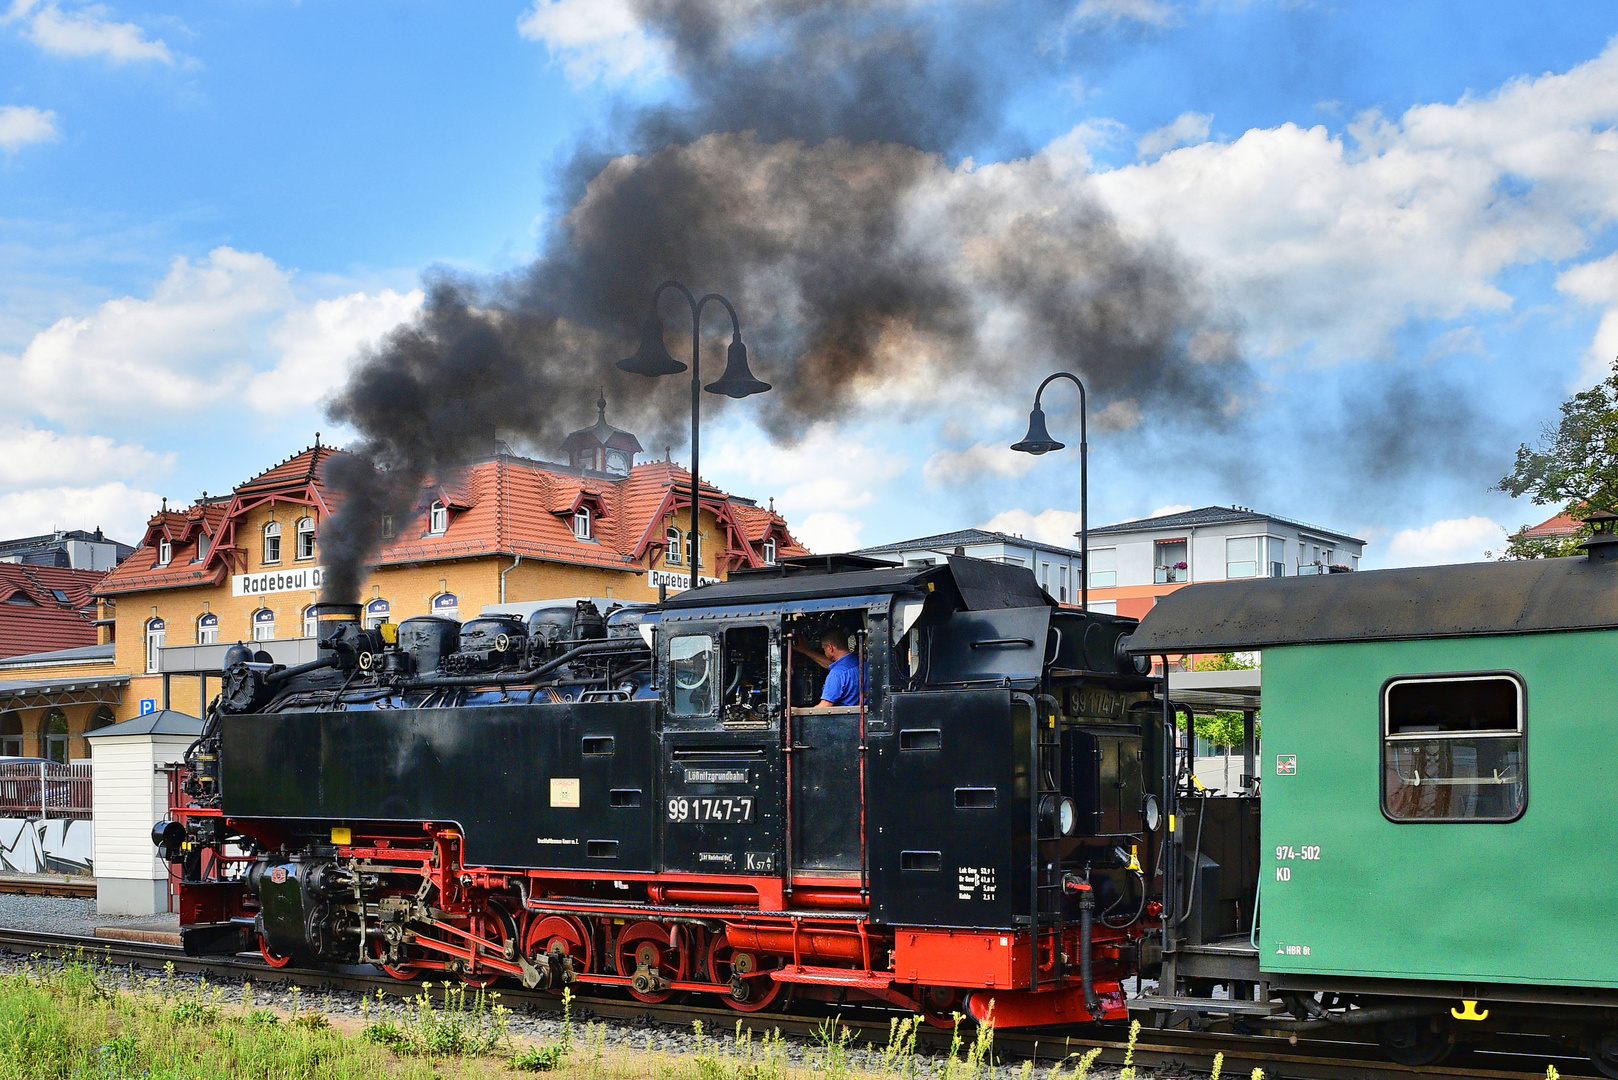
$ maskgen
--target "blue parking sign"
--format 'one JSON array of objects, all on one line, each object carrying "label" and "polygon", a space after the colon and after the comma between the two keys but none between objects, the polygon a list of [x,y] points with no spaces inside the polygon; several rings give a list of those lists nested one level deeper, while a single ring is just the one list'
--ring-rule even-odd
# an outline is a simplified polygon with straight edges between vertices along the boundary
[{"label": "blue parking sign", "polygon": [[155,698],[144,698],[139,700],[139,715],[143,716],[157,711],[157,703]]}]

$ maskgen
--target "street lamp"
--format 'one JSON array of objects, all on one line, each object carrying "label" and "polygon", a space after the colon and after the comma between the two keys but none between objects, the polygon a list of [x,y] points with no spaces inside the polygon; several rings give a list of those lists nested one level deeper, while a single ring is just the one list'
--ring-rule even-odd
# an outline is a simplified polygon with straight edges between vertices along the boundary
[{"label": "street lamp", "polygon": [[1066,445],[1052,438],[1047,430],[1044,412],[1041,407],[1042,392],[1052,381],[1063,378],[1070,380],[1078,387],[1080,402],[1081,438],[1080,446],[1081,520],[1080,524],[1081,554],[1080,583],[1081,609],[1087,611],[1089,566],[1088,561],[1087,498],[1087,460],[1086,399],[1085,387],[1076,375],[1064,371],[1050,375],[1039,386],[1030,416],[1029,429],[1024,438],[1011,446],[1012,450],[1037,456],[1063,449]]},{"label": "street lamp", "polygon": [[[649,314],[642,327],[640,346],[634,355],[617,363],[621,370],[649,377],[657,377],[686,371],[688,366],[672,358],[665,347],[663,323],[658,313],[658,303],[665,290],[675,289],[686,299],[692,316],[691,409],[691,464],[690,589],[699,588],[700,542],[699,515],[700,498],[699,479],[700,390],[738,399],[770,391],[771,385],[755,379],[749,368],[746,347],[740,336],[739,319],[730,301],[714,292],[697,299],[684,284],[669,279],[657,287],[652,299]],[[733,338],[727,350],[727,368],[718,380],[703,387],[700,382],[700,322],[703,309],[710,301],[717,301],[729,312],[733,327]]]}]

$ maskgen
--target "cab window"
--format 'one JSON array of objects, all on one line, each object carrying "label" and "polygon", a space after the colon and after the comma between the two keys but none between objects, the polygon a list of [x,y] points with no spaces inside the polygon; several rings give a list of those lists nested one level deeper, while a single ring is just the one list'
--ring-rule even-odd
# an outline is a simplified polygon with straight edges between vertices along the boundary
[{"label": "cab window", "polygon": [[670,674],[672,687],[671,714],[675,716],[705,716],[713,711],[715,697],[714,692],[715,651],[713,637],[706,634],[675,636],[669,643]]},{"label": "cab window", "polygon": [[1526,805],[1524,737],[1525,693],[1519,679],[1502,673],[1392,679],[1383,689],[1383,812],[1391,820],[1398,822],[1509,822],[1521,817]]}]

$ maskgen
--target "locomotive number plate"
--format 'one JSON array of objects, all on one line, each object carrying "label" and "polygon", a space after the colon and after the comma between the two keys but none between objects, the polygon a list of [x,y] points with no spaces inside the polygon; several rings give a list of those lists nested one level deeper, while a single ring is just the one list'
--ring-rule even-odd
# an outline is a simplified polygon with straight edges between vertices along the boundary
[{"label": "locomotive number plate", "polygon": [[670,797],[666,803],[667,821],[672,822],[724,822],[749,823],[753,820],[754,798],[747,796],[704,796],[700,797]]}]

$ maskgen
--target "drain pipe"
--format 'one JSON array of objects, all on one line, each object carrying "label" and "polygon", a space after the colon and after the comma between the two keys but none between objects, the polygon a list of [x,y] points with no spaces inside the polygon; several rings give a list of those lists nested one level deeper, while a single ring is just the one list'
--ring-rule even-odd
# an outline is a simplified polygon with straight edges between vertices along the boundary
[{"label": "drain pipe", "polygon": [[506,577],[511,571],[516,569],[521,563],[523,558],[522,554],[516,554],[512,565],[500,572],[499,579],[499,602],[503,605],[506,601]]}]

